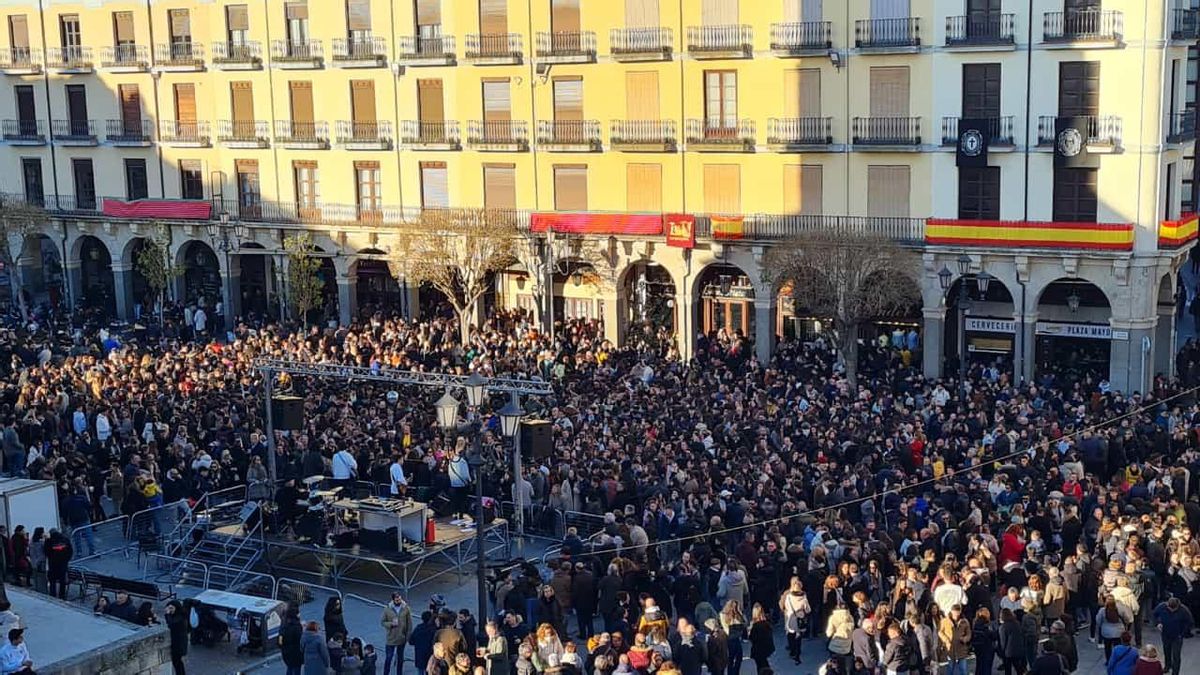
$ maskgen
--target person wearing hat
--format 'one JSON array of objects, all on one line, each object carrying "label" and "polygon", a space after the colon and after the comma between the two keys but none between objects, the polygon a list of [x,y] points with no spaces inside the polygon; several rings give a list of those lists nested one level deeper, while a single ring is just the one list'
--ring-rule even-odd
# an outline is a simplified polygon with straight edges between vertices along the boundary
[{"label": "person wearing hat", "polygon": [[24,629],[15,628],[8,631],[8,643],[0,648],[0,674],[4,675],[23,674],[34,675],[33,663],[23,638]]}]

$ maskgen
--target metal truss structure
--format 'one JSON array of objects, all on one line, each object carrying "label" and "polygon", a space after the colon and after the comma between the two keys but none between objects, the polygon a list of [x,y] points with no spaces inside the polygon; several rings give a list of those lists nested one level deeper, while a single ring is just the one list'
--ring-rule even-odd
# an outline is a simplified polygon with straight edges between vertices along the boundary
[{"label": "metal truss structure", "polygon": [[[284,373],[295,376],[304,376],[353,381],[366,381],[406,385],[447,388],[464,386],[467,376],[411,371],[388,368],[375,368],[336,364],[305,363],[278,359],[259,358],[255,362],[254,367],[265,375]],[[486,387],[489,391],[530,396],[547,396],[553,393],[552,384],[539,380],[497,377],[488,379]]]}]

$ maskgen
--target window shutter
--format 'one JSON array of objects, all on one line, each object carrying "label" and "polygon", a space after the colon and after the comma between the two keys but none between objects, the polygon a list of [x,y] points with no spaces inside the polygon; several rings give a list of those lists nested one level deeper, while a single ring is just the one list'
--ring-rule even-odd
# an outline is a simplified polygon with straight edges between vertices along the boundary
[{"label": "window shutter", "polygon": [[740,167],[735,164],[705,164],[703,178],[704,202],[704,208],[707,213],[735,215],[741,214],[740,192]]},{"label": "window shutter", "polygon": [[241,123],[253,121],[254,117],[254,107],[252,82],[232,82],[230,85],[231,89],[232,111],[234,121]]},{"label": "window shutter", "polygon": [[36,119],[36,102],[33,85],[15,85],[14,90],[17,106],[18,120],[22,122],[30,122]]},{"label": "window shutter", "polygon": [[417,23],[419,26],[432,25],[439,25],[442,23],[441,18],[441,4],[440,0],[417,0]]},{"label": "window shutter", "polygon": [[874,217],[909,217],[910,171],[909,166],[868,166],[868,194],[867,205],[868,215]]},{"label": "window shutter", "polygon": [[484,35],[503,35],[508,33],[507,18],[507,0],[480,0],[480,32]]},{"label": "window shutter", "polygon": [[376,114],[374,84],[373,80],[354,80],[350,81],[352,97],[352,111],[353,121],[359,123],[372,123],[376,121]]},{"label": "window shutter", "polygon": [[871,18],[876,19],[891,19],[908,18],[910,15],[910,4],[909,0],[871,0]]},{"label": "window shutter", "polygon": [[660,164],[645,164],[636,163],[627,165],[627,211],[638,212],[662,213],[662,172]]},{"label": "window shutter", "polygon": [[287,2],[285,5],[285,15],[288,20],[307,20],[309,17],[307,2]]},{"label": "window shutter", "polygon": [[516,209],[515,188],[515,164],[485,164],[483,168],[484,176],[484,207],[488,209]]},{"label": "window shutter", "polygon": [[421,176],[422,204],[424,208],[449,208],[447,168],[445,162],[422,162],[420,166]]},{"label": "window shutter", "polygon": [[559,121],[578,121],[583,119],[583,82],[581,78],[565,78],[553,80],[554,106],[554,120]]},{"label": "window shutter", "polygon": [[802,14],[802,0],[784,0],[783,13],[783,23],[797,23],[803,21]]},{"label": "window shutter", "polygon": [[118,92],[121,108],[121,114],[123,122],[127,125],[132,123],[137,124],[141,117],[141,109],[140,94],[138,85],[134,84],[118,84]]},{"label": "window shutter", "polygon": [[258,169],[258,164],[257,160],[249,159],[235,159],[235,169],[237,173],[257,173]]},{"label": "window shutter", "polygon": [[170,32],[172,37],[176,38],[187,37],[191,37],[190,18],[189,10],[185,9],[173,9],[169,10]]},{"label": "window shutter", "polygon": [[785,112],[783,117],[790,118],[821,117],[821,102],[820,69],[797,69],[784,71]]},{"label": "window shutter", "polygon": [[572,33],[581,31],[580,6],[579,0],[552,0],[551,9],[551,28],[554,33]]},{"label": "window shutter", "polygon": [[823,13],[822,0],[801,0],[801,21],[808,22],[823,21]]},{"label": "window shutter", "polygon": [[625,0],[625,24],[627,28],[656,28],[661,25],[659,0]]},{"label": "window shutter", "polygon": [[18,49],[25,49],[29,47],[28,21],[26,15],[14,15],[9,17],[10,36],[12,43],[12,47]]},{"label": "window shutter", "polygon": [[443,122],[445,118],[444,111],[443,82],[439,79],[419,79],[417,83],[418,89],[418,112],[420,121],[438,123]]},{"label": "window shutter", "polygon": [[369,0],[347,0],[347,20],[348,30],[353,31],[370,31],[371,25],[370,4]]},{"label": "window shutter", "polygon": [[314,119],[313,94],[312,81],[290,81],[289,88],[291,111],[291,118],[293,123],[312,123]]},{"label": "window shutter", "polygon": [[823,175],[822,165],[784,165],[784,213],[791,215],[818,215],[822,213]]},{"label": "window shutter", "polygon": [[134,26],[134,16],[132,12],[114,12],[113,15],[116,44],[126,44],[133,43],[135,39]]},{"label": "window shutter", "polygon": [[909,67],[900,67],[871,67],[870,72],[870,113],[872,117],[907,117],[909,113]]},{"label": "window shutter", "polygon": [[555,209],[561,211],[587,211],[587,169],[585,165],[559,165],[554,167],[554,189]]},{"label": "window shutter", "polygon": [[483,98],[483,114],[485,122],[505,122],[511,120],[511,96],[509,79],[502,80],[486,80],[482,82]]},{"label": "window shutter", "polygon": [[627,119],[632,120],[656,120],[660,119],[659,100],[658,75],[657,71],[631,71],[626,74],[627,110]]},{"label": "window shutter", "polygon": [[226,14],[227,26],[229,31],[244,31],[249,30],[248,9],[246,5],[231,5],[226,7]]},{"label": "window shutter", "polygon": [[739,24],[739,11],[738,0],[702,0],[702,24],[706,26],[735,25]]},{"label": "window shutter", "polygon": [[178,83],[174,85],[174,95],[176,111],[176,122],[181,123],[192,124],[196,122],[195,84],[191,83]]}]

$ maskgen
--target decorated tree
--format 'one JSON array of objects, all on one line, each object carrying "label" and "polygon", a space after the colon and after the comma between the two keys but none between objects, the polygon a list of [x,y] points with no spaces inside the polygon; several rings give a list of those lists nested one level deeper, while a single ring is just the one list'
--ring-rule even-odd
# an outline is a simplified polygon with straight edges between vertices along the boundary
[{"label": "decorated tree", "polygon": [[287,280],[288,298],[293,310],[303,323],[307,325],[309,313],[322,304],[324,290],[324,285],[319,275],[322,263],[321,259],[312,254],[315,250],[310,236],[306,231],[289,237],[285,240],[285,248],[288,258]]},{"label": "decorated tree", "polygon": [[155,235],[143,239],[134,261],[135,267],[144,280],[152,296],[156,311],[161,322],[166,292],[171,282],[184,271],[171,263],[164,227],[159,226]]}]

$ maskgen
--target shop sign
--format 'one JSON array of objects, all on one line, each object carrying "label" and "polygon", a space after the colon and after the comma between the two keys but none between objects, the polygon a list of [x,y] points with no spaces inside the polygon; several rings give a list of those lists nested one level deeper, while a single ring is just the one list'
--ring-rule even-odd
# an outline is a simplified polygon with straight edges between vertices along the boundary
[{"label": "shop sign", "polygon": [[966,318],[966,330],[969,332],[978,332],[1005,333],[1010,334],[1015,333],[1015,322],[1012,320],[1002,319],[971,317]]},{"label": "shop sign", "polygon": [[[1035,328],[1038,335],[1107,340],[1112,339],[1128,339],[1128,333],[1124,331],[1118,331],[1114,333],[1109,325],[1100,324],[1069,323],[1041,321],[1036,324]],[[968,317],[966,321],[966,331],[971,332],[976,332],[1012,334],[1016,333],[1016,324],[1015,320],[974,317]]]}]

